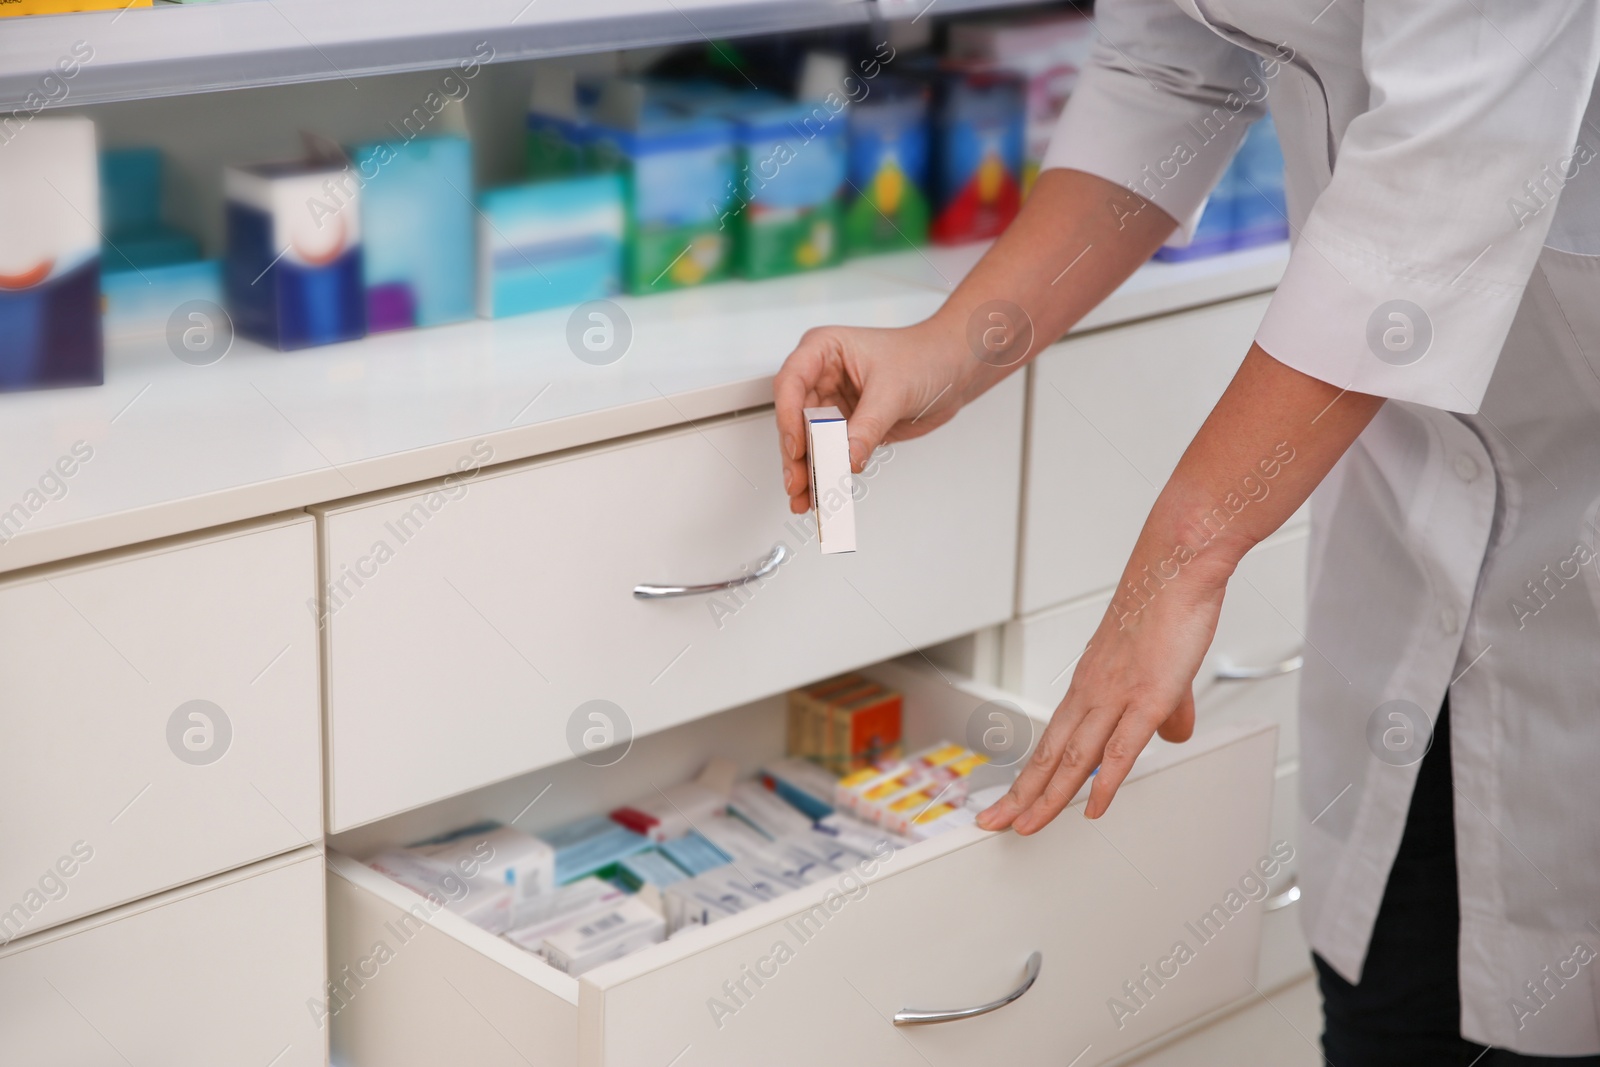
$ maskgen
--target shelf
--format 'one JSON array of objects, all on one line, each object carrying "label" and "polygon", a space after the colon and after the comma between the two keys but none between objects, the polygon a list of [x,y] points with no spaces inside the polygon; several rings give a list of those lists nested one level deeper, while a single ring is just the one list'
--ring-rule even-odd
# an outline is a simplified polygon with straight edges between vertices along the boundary
[{"label": "shelf", "polygon": [[3,19],[5,46],[0,52],[0,113],[23,109],[46,73],[84,41],[94,52],[50,106],[65,106],[283,84],[358,78],[365,75],[456,67],[471,60],[485,41],[498,62],[840,26],[867,25],[881,17],[913,19],[1004,6],[988,0],[812,0],[219,0],[200,4],[157,4],[150,8]]},{"label": "shelf", "polygon": [[[581,362],[566,346],[567,309],[498,320],[384,334],[345,344],[281,354],[242,340],[217,364],[196,368],[173,357],[162,337],[115,339],[108,345],[105,385],[0,396],[0,522],[81,439],[95,452],[68,481],[66,493],[3,527],[0,572],[444,476],[481,441],[491,446],[497,464],[770,404],[772,376],[805,329],[825,323],[895,327],[921,320],[940,306],[946,278],[952,286],[983,251],[980,247],[924,250],[853,262],[835,270],[763,282],[738,282],[642,298],[616,298],[632,320],[633,342],[623,359],[606,367]],[[1271,288],[1288,257],[1285,246],[1177,265],[1148,264],[1105,302],[1086,326],[1101,326]]]}]

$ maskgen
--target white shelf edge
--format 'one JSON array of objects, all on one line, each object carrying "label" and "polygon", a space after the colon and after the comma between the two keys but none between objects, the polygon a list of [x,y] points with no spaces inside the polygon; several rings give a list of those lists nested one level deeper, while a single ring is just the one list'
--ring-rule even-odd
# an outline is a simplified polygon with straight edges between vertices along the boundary
[{"label": "white shelf edge", "polygon": [[[163,471],[172,423],[118,428],[116,459],[125,470],[106,484],[104,503],[90,481],[73,486],[73,505],[86,513],[58,518],[46,509],[0,545],[0,574],[444,477],[477,441],[489,441],[497,465],[766,406],[789,331],[834,321],[883,326],[909,325],[937,308],[938,292],[895,275],[895,266],[916,270],[930,258],[970,261],[972,249],[928,249],[849,263],[830,272],[640,298],[620,298],[642,326],[670,342],[649,368],[619,378],[617,403],[583,390],[588,372],[565,355],[565,311],[383,335],[341,346],[284,355],[255,351],[226,378],[182,378],[207,369],[181,367],[151,340],[132,353],[110,347],[107,386],[0,396],[0,511],[12,505],[64,443],[129,402],[144,381],[173,382],[177,417],[188,416],[234,434],[214,442],[218,448],[272,453],[277,464],[265,474],[216,484]],[[1270,290],[1288,257],[1282,246],[1183,264],[1150,264],[1128,281],[1085,322],[1096,328]],[[384,391],[469,373],[474,377],[444,401],[470,408],[470,417],[449,423],[451,431],[389,451],[371,443],[392,438],[416,396]],[[506,390],[557,379],[581,394],[572,407],[509,425],[491,409],[522,402]],[[264,408],[269,394],[321,406],[316,425],[273,423],[274,431],[241,429],[231,405],[244,401]],[[554,370],[512,367],[522,378],[496,377],[464,359],[472,349],[563,352],[562,365]],[[709,364],[688,368],[674,385],[671,364],[691,348],[709,353]],[[117,494],[146,473],[152,482],[123,507]],[[319,456],[344,434],[355,458]],[[332,385],[339,367],[355,371],[353,383]],[[809,298],[809,302],[783,308],[784,320],[773,326],[774,307]],[[392,378],[397,359],[418,380]]]}]

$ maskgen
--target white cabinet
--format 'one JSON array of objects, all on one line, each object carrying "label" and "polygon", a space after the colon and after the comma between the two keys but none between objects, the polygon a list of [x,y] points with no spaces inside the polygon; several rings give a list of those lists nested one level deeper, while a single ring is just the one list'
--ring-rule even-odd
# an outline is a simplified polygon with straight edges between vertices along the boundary
[{"label": "white cabinet", "polygon": [[321,757],[315,615],[308,607],[316,588],[313,522],[304,514],[69,566],[45,568],[0,581],[0,698],[6,740],[0,751],[0,942],[321,839]]},{"label": "white cabinet", "polygon": [[1114,585],[1156,496],[1247,352],[1269,298],[1262,295],[1070,339],[1042,354],[1033,366],[1029,412],[1028,467],[1018,601],[1018,614],[1028,614]]},{"label": "white cabinet", "polygon": [[[772,414],[758,413],[496,471],[438,486],[331,507],[324,512],[324,569],[330,584],[327,636],[330,829],[335,832],[567,759],[609,736],[646,733],[1002,621],[1012,613],[1019,504],[1023,383],[1019,377],[993,390],[935,435],[895,445],[857,485],[858,552],[824,557],[816,551],[812,517],[788,515]],[[745,576],[780,544],[790,556],[769,578],[727,592],[653,599],[635,597],[636,584],[691,585]]]},{"label": "white cabinet", "polygon": [[127,1067],[131,1064],[171,1067],[322,1067],[327,1061],[327,1031],[310,1008],[322,1000],[325,970],[325,867],[321,850],[308,848],[22,939],[0,950],[0,1063],[22,1067]]},{"label": "white cabinet", "polygon": [[1271,884],[1270,905],[1263,917],[1261,957],[1256,982],[1262,990],[1271,990],[1312,973],[1311,954],[1299,924],[1298,851],[1300,846],[1299,827],[1298,762],[1279,766],[1276,772],[1272,804],[1271,835],[1273,842],[1288,842],[1296,851],[1296,858],[1289,861]]},{"label": "white cabinet", "polygon": [[1280,761],[1298,756],[1298,684],[1305,650],[1307,529],[1297,525],[1259,544],[1246,555],[1230,580],[1214,638],[1195,684],[1198,717],[1212,724],[1262,717],[1279,725]]}]

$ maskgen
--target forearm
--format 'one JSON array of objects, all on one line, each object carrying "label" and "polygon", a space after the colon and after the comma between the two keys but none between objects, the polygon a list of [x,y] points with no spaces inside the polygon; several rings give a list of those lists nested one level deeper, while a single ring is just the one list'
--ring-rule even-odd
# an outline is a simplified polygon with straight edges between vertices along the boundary
[{"label": "forearm", "polygon": [[[967,351],[969,322],[991,301],[1004,301],[1023,310],[1033,326],[1030,349],[994,352],[992,359],[976,360],[967,395],[976,396],[1061,336],[1141,266],[1175,228],[1174,220],[1154,205],[1121,186],[1085,172],[1053,168],[1041,173],[1016,219],[925,326]],[[1014,328],[1020,323],[999,323]]]},{"label": "forearm", "polygon": [[1246,552],[1282,525],[1299,508],[1382,406],[1382,397],[1347,392],[1281,364],[1257,346],[1252,346],[1240,369],[1182,457],[1144,525],[1112,603],[1112,614],[1127,626],[1164,590],[1174,586],[1181,592],[1175,600],[1218,594]]}]

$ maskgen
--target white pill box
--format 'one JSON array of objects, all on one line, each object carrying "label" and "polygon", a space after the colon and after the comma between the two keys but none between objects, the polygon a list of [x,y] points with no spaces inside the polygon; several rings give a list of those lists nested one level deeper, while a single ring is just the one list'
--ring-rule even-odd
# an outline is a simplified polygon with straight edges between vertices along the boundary
[{"label": "white pill box", "polygon": [[852,552],[856,551],[856,534],[854,510],[854,478],[851,465],[847,423],[837,407],[804,408],[813,505],[821,552],[825,554]]},{"label": "white pill box", "polygon": [[629,897],[612,909],[597,913],[580,924],[545,937],[542,956],[555,968],[576,976],[602,963],[620,958],[648,945],[665,940],[667,931],[664,917],[637,898]]}]

